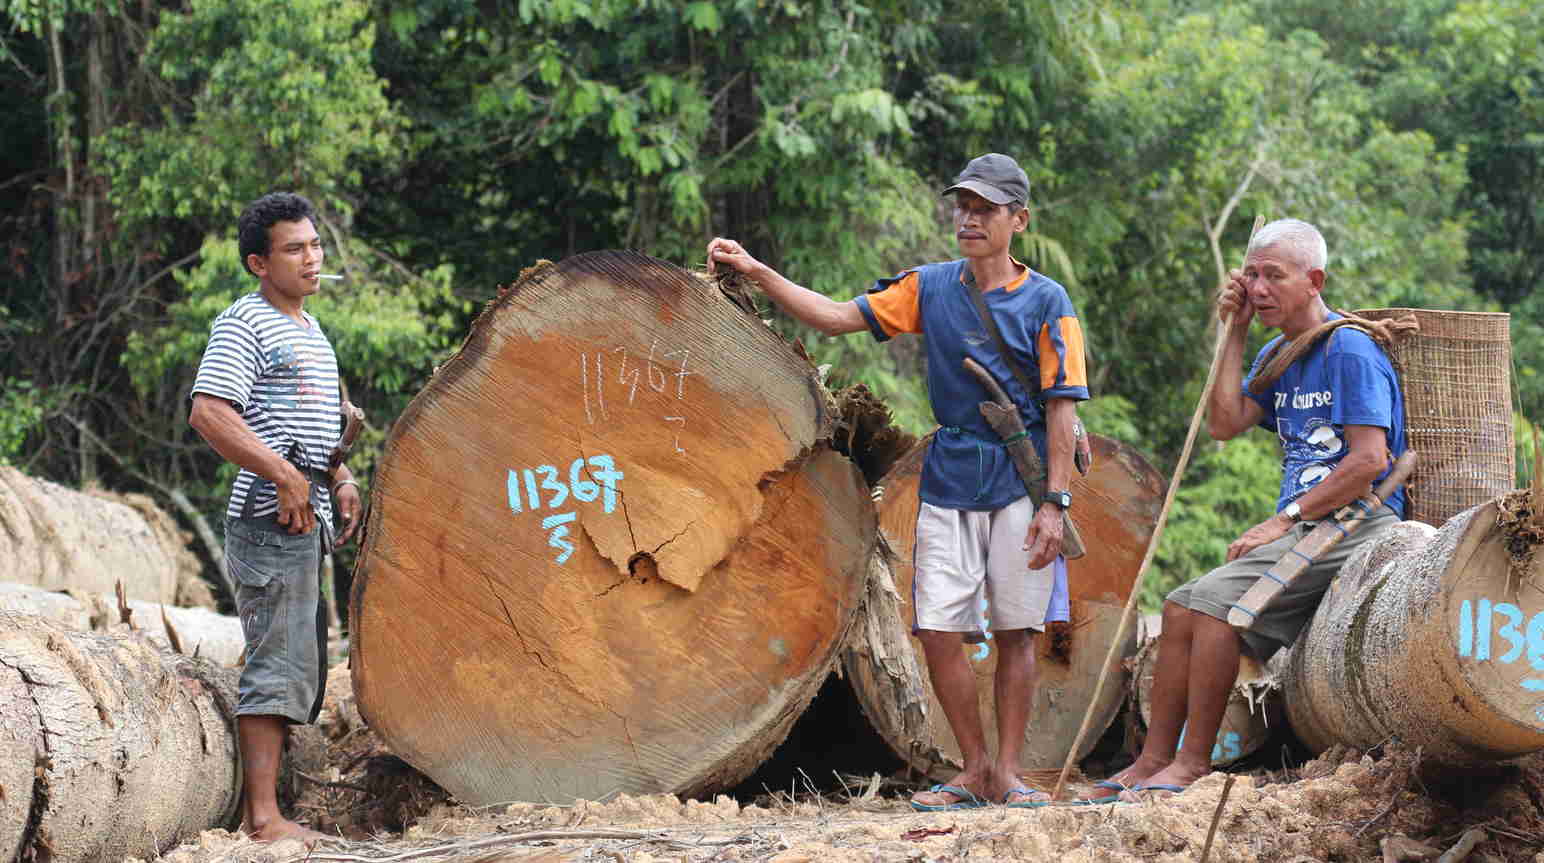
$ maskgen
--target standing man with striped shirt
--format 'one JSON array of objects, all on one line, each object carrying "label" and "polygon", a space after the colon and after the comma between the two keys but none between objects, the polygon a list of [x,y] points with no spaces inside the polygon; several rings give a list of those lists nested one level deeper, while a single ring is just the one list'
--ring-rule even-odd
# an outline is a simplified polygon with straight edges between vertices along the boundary
[{"label": "standing man with striped shirt", "polygon": [[[193,388],[189,422],[222,457],[240,467],[227,505],[225,558],[237,590],[236,602],[247,645],[237,707],[238,741],[243,767],[243,828],[258,840],[325,838],[281,815],[276,798],[277,776],[287,725],[314,721],[320,709],[326,674],[327,622],[320,594],[320,565],[335,544],[347,543],[357,528],[362,506],[358,488],[345,464],[329,469],[329,457],[341,436],[339,375],[335,355],[317,320],[303,310],[305,299],[317,292],[324,253],[308,200],[296,194],[272,193],[248,205],[239,218],[239,250],[244,267],[259,281],[258,290],[238,299],[215,319]],[[335,539],[330,521],[336,497],[341,532]]]}]

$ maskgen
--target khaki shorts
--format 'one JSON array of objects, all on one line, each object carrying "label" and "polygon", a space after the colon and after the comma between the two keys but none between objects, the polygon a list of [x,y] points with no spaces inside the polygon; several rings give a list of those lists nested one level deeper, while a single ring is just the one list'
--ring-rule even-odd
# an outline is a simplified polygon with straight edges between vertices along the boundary
[{"label": "khaki shorts", "polygon": [[278,525],[273,516],[226,519],[225,558],[236,587],[236,603],[246,643],[245,663],[239,676],[237,715],[279,716],[301,724],[314,721],[320,710],[327,671],[325,664],[328,619],[320,595],[323,530],[321,525],[307,534],[293,535]]},{"label": "khaki shorts", "polygon": [[[1267,661],[1279,648],[1289,646],[1312,618],[1323,595],[1343,564],[1360,545],[1375,540],[1380,532],[1398,522],[1398,518],[1386,505],[1378,509],[1354,531],[1317,559],[1259,613],[1250,629],[1240,635],[1259,662]],[[1175,589],[1165,600],[1225,621],[1231,608],[1258,579],[1314,527],[1313,521],[1295,524],[1284,536]]]},{"label": "khaki shorts", "polygon": [[1060,559],[1041,569],[1030,571],[1023,543],[1035,511],[1027,496],[993,512],[945,509],[922,502],[919,508],[914,549],[913,605],[916,630],[974,633],[983,630],[1043,630],[1047,620],[1068,620],[1065,563]]}]

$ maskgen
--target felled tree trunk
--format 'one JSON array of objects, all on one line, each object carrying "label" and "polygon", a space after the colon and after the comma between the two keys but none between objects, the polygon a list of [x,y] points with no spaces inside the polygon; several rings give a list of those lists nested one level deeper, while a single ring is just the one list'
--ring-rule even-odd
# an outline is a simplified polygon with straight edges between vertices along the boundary
[{"label": "felled tree trunk", "polygon": [[1458,514],[1436,530],[1418,522],[1401,522],[1351,557],[1289,656],[1285,692],[1289,722],[1301,740],[1318,751],[1337,743],[1364,749],[1394,737],[1410,748],[1421,747],[1425,761],[1459,766],[1483,764],[1544,749],[1544,564],[1535,553],[1544,536],[1530,492],[1517,492]]},{"label": "felled tree trunk", "polygon": [[142,638],[75,632],[38,617],[0,612],[0,788],[0,856],[60,863],[154,857],[186,838],[213,827],[233,827],[239,799],[239,777],[234,729],[235,671],[159,650]]},{"label": "felled tree trunk", "polygon": [[[1040,684],[1020,761],[1026,770],[1062,766],[1092,699],[1098,676],[1162,504],[1164,481],[1138,452],[1115,441],[1094,436],[1095,464],[1088,476],[1073,479],[1074,514],[1089,551],[1085,557],[1069,562],[1071,624],[1053,624],[1039,641]],[[883,479],[879,516],[882,543],[859,623],[842,661],[858,699],[879,734],[914,768],[942,779],[961,766],[961,752],[929,684],[922,645],[909,635],[914,616],[911,604],[912,558],[921,469],[928,445],[924,441],[896,464]],[[996,740],[992,679],[998,654],[990,641],[962,645],[975,672],[987,740]],[[1125,687],[1117,676],[1104,690],[1094,712],[1094,723],[1078,756],[1086,755],[1119,709]],[[1115,659],[1119,663],[1135,649],[1135,636],[1129,627],[1125,646]],[[1123,673],[1117,663],[1111,674]]]},{"label": "felled tree trunk", "polygon": [[723,788],[749,773],[782,738],[827,674],[856,609],[876,528],[873,506],[856,467],[823,445],[832,423],[827,397],[807,359],[701,277],[639,254],[604,251],[530,269],[479,316],[459,353],[442,366],[394,427],[372,485],[372,510],[352,596],[354,690],[360,711],[393,751],[465,802],[598,800],[620,792],[701,793]]},{"label": "felled tree trunk", "polygon": [[129,599],[170,604],[196,604],[190,597],[198,591],[200,566],[171,518],[143,496],[80,492],[27,476],[10,467],[0,466],[0,582],[22,583],[53,590],[75,589],[100,594],[113,594],[116,582],[121,582]]},{"label": "felled tree trunk", "polygon": [[[121,607],[116,597],[79,591],[57,592],[22,584],[0,583],[0,610],[45,617],[72,630],[122,633],[134,630],[149,639],[158,647],[209,660],[220,665],[235,666],[240,660],[246,648],[239,618],[221,615],[204,608],[182,608],[129,599]],[[129,612],[129,621],[124,621],[124,609]]]}]

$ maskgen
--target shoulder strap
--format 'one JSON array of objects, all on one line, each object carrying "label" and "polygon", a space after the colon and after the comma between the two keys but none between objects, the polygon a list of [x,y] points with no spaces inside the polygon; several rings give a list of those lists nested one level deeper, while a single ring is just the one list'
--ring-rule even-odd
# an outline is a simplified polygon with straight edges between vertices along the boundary
[{"label": "shoulder strap", "polygon": [[1016,359],[1006,343],[991,313],[981,292],[977,287],[973,275],[968,275],[963,287],[974,305],[987,330],[990,334],[1003,360],[1027,395],[1032,398],[1039,392],[1039,387],[1031,383],[1031,379]]}]

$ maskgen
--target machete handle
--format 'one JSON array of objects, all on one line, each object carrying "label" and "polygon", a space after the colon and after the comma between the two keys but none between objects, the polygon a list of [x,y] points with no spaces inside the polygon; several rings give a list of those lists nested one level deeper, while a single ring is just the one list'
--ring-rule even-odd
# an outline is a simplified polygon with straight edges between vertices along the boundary
[{"label": "machete handle", "polygon": [[987,390],[991,400],[1005,407],[1013,407],[1013,403],[1005,391],[991,373],[972,358],[967,356],[963,360],[963,365]]},{"label": "machete handle", "polygon": [[1300,539],[1247,590],[1229,610],[1227,621],[1235,630],[1242,632],[1251,628],[1259,614],[1313,562],[1353,531],[1405,482],[1414,469],[1417,459],[1415,451],[1406,451],[1396,462],[1390,472],[1370,494],[1340,508],[1332,517],[1319,522],[1307,535]]}]

